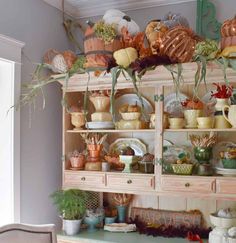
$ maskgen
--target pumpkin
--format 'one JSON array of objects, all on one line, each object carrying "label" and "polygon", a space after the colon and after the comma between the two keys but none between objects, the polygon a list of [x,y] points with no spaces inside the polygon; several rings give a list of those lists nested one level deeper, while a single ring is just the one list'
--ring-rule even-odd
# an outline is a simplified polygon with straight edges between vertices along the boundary
[{"label": "pumpkin", "polygon": [[138,58],[138,54],[136,49],[131,47],[127,47],[129,48],[121,49],[119,50],[114,52],[113,56],[116,61],[116,62],[118,65],[123,67],[126,68],[134,61]]},{"label": "pumpkin", "polygon": [[167,31],[162,40],[162,43],[160,47],[160,51],[161,55],[165,55],[168,56],[173,63],[182,63],[191,61],[194,53],[197,42],[201,40],[190,28],[188,28],[181,26],[177,26]]},{"label": "pumpkin", "polygon": [[221,28],[221,37],[222,35],[221,42],[221,48],[224,49],[226,47],[235,46],[236,44],[236,15],[233,19],[227,20],[224,22]]},{"label": "pumpkin", "polygon": [[161,40],[168,29],[166,25],[165,25],[159,20],[151,20],[146,27],[145,32],[146,36],[151,48],[152,52],[152,54],[157,54],[159,51]]},{"label": "pumpkin", "polygon": [[103,17],[104,22],[108,24],[114,24],[116,25],[118,34],[119,34],[120,36],[122,27],[126,27],[131,35],[133,35],[137,34],[140,30],[139,26],[128,16],[126,14],[119,10],[113,9],[111,9],[107,11],[106,12]]},{"label": "pumpkin", "polygon": [[225,47],[223,51],[221,52],[219,56],[222,57],[235,58],[236,56],[236,44],[235,46],[231,46]]},{"label": "pumpkin", "polygon": [[233,19],[227,20],[224,22],[221,28],[221,33],[222,37],[224,37],[235,36],[236,34],[236,15]]}]

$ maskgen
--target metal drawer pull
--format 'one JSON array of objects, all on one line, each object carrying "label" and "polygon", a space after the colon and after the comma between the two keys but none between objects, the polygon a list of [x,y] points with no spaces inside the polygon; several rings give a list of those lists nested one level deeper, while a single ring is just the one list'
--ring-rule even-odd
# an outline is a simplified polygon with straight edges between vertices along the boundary
[{"label": "metal drawer pull", "polygon": [[132,180],[127,180],[127,184],[131,184],[132,182]]},{"label": "metal drawer pull", "polygon": [[190,183],[185,183],[185,187],[190,187]]},{"label": "metal drawer pull", "polygon": [[84,177],[82,177],[81,180],[84,181],[87,179]]}]

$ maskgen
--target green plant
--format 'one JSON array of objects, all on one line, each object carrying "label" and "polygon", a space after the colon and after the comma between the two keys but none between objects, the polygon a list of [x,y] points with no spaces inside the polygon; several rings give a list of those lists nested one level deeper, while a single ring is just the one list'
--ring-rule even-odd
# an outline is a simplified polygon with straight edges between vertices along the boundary
[{"label": "green plant", "polygon": [[98,21],[94,26],[94,31],[99,38],[103,39],[105,43],[109,43],[113,41],[115,38],[117,34],[116,32],[115,25],[113,24],[107,24],[103,22],[105,21]]},{"label": "green plant", "polygon": [[55,192],[50,196],[53,200],[54,206],[55,204],[59,213],[63,218],[63,219],[70,220],[76,220],[80,219],[84,216],[86,209],[86,205],[85,203],[89,196],[88,192],[79,190],[77,189],[70,189],[66,190],[59,190]]}]

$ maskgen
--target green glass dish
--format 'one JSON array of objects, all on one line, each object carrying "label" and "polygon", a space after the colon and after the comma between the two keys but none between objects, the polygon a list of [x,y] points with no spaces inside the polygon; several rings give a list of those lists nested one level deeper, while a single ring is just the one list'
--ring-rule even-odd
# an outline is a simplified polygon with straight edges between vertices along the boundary
[{"label": "green glass dish", "polygon": [[236,159],[222,159],[222,163],[224,168],[231,169],[236,169]]}]

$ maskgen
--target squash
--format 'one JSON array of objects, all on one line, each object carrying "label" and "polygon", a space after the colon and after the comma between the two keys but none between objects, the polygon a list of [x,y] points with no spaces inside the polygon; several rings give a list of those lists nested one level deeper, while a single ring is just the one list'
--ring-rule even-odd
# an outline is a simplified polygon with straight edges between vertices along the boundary
[{"label": "squash", "polygon": [[166,32],[167,32],[168,28],[159,20],[151,20],[146,27],[145,32],[146,36],[151,48],[152,52],[152,54],[158,54],[161,42],[161,40]]},{"label": "squash", "polygon": [[103,17],[104,22],[107,24],[115,24],[117,29],[118,34],[121,35],[121,31],[122,27],[126,27],[131,35],[133,35],[137,34],[140,30],[139,26],[134,22],[131,18],[121,11],[116,9],[109,9],[111,10],[107,10]]},{"label": "squash", "polygon": [[138,54],[136,49],[131,47],[127,47],[129,48],[121,49],[119,50],[114,52],[113,56],[116,61],[116,62],[118,65],[123,67],[126,68],[134,61],[138,58]]},{"label": "squash", "polygon": [[192,59],[195,49],[196,44],[200,41],[201,41],[201,38],[196,35],[190,28],[188,28],[181,26],[177,26],[167,31],[162,40],[162,42],[160,48],[160,54],[166,56],[164,55],[168,56],[173,63],[179,63],[190,62]]},{"label": "squash", "polygon": [[224,22],[221,28],[221,48],[224,49],[226,47],[235,46],[236,44],[236,15],[233,19],[227,20]]}]

